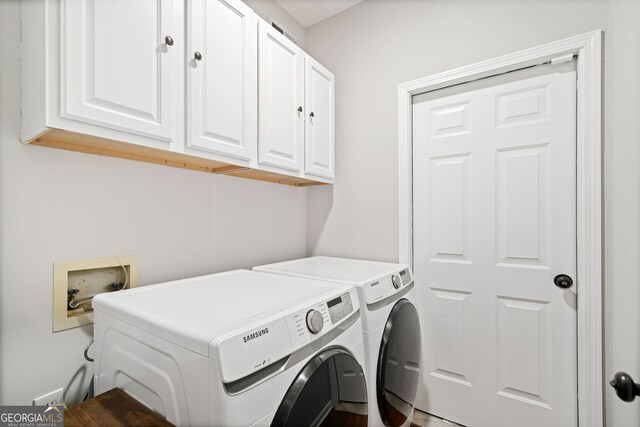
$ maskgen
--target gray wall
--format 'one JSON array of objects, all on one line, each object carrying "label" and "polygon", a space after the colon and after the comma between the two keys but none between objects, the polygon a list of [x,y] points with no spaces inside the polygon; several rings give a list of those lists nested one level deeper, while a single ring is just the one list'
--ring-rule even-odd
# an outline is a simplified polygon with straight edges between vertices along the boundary
[{"label": "gray wall", "polygon": [[138,254],[141,262],[141,285],[148,284],[303,256],[306,252],[306,190],[285,186],[123,160],[23,145],[19,141],[20,115],[20,1],[1,0],[0,8],[0,190],[0,404],[30,404],[33,398],[62,386],[68,389],[66,400],[72,404],[88,383],[93,367],[84,361],[82,353],[92,334],[92,326],[52,333],[52,282],[54,261]]},{"label": "gray wall", "polygon": [[307,51],[336,75],[336,181],[334,186],[310,189],[308,195],[309,232],[308,241],[310,254],[331,254],[385,260],[397,260],[398,254],[397,84],[605,26],[607,25],[608,1],[470,0],[368,0],[307,29]]},{"label": "gray wall", "polygon": [[[610,379],[616,370],[626,370],[640,381],[640,316],[636,311],[640,303],[640,199],[638,162],[640,158],[640,93],[637,77],[640,73],[640,30],[638,24],[640,4],[637,0],[482,0],[368,0],[307,29],[307,50],[336,75],[336,182],[334,186],[308,189],[308,250],[310,254],[328,254],[393,261],[398,259],[397,84],[599,28],[605,30],[604,100],[605,132],[604,166],[605,336],[605,376]],[[616,427],[637,426],[640,421],[640,404],[626,404],[616,399],[610,388],[606,386],[607,425]]]},{"label": "gray wall", "polygon": [[[640,378],[640,147],[640,52],[640,0],[610,0],[609,30],[606,34],[605,55],[607,62],[604,72],[609,76],[605,80],[605,97],[604,214],[605,286],[605,375],[608,380],[618,371],[626,371],[638,382]],[[640,425],[640,402],[625,403],[617,398],[610,387],[606,386],[607,425],[613,427],[634,427]]]}]

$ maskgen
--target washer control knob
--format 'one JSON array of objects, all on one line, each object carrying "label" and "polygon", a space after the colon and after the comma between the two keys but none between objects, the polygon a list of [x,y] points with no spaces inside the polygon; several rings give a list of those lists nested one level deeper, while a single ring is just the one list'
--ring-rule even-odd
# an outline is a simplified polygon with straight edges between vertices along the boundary
[{"label": "washer control knob", "polygon": [[395,274],[391,276],[391,282],[395,289],[398,289],[402,286],[402,282],[400,276],[396,274]]},{"label": "washer control knob", "polygon": [[322,314],[318,310],[312,309],[307,312],[306,318],[306,322],[308,330],[313,334],[319,333],[322,329],[324,325],[324,320]]}]

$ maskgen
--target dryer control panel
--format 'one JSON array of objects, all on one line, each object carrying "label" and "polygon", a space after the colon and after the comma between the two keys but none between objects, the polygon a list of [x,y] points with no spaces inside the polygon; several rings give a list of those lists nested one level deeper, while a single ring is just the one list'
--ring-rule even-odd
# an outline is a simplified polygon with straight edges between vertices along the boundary
[{"label": "dryer control panel", "polygon": [[353,305],[351,300],[351,296],[348,292],[329,301],[327,303],[329,314],[330,319],[332,324],[335,324],[352,313],[353,311]]},{"label": "dryer control panel", "polygon": [[359,310],[359,305],[356,290],[352,288],[324,300],[302,307],[294,308],[284,311],[282,316],[260,323],[256,323],[251,326],[222,339],[219,344],[218,350],[222,380],[226,383],[232,382],[249,375],[280,360],[331,331],[341,324],[354,313]]},{"label": "dryer control panel", "polygon": [[364,289],[365,291],[366,303],[369,305],[383,300],[401,291],[413,281],[412,275],[409,267],[406,267],[398,271],[375,280],[365,285]]},{"label": "dryer control panel", "polygon": [[[354,307],[353,300],[357,301],[357,297],[351,295],[354,291],[350,291],[342,294],[330,300],[308,307],[288,316],[286,320],[292,344],[295,349],[307,344],[318,336],[320,336],[329,331],[342,320],[350,315],[355,311]],[[314,332],[310,326],[309,322],[309,318],[315,311],[319,312],[322,316],[323,324],[318,332]]]}]

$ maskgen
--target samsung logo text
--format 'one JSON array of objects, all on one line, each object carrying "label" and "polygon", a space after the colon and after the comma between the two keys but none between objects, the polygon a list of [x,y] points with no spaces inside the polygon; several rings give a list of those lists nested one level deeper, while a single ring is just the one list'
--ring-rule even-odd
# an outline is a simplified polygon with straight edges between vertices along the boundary
[{"label": "samsung logo text", "polygon": [[243,342],[246,343],[254,339],[269,333],[269,329],[268,328],[264,328],[264,329],[254,332],[248,335],[243,337]]}]

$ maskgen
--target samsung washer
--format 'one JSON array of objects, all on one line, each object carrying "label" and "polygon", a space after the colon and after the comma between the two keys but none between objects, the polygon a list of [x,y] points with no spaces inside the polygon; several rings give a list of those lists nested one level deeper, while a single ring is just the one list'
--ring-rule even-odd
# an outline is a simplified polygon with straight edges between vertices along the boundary
[{"label": "samsung washer", "polygon": [[94,298],[95,326],[95,381],[97,394],[117,386],[176,425],[221,426],[282,426],[367,425],[367,389],[363,369],[364,355],[359,302],[355,289],[348,285],[337,287],[333,284],[241,270],[100,295]]},{"label": "samsung washer", "polygon": [[312,257],[256,267],[253,271],[260,271],[303,278],[332,281],[337,286],[354,285],[357,289],[361,307],[365,349],[365,369],[369,391],[369,425],[374,426],[386,425],[396,427],[410,424],[418,385],[421,345],[419,320],[415,305],[414,284],[409,266],[398,264],[326,257]]}]

